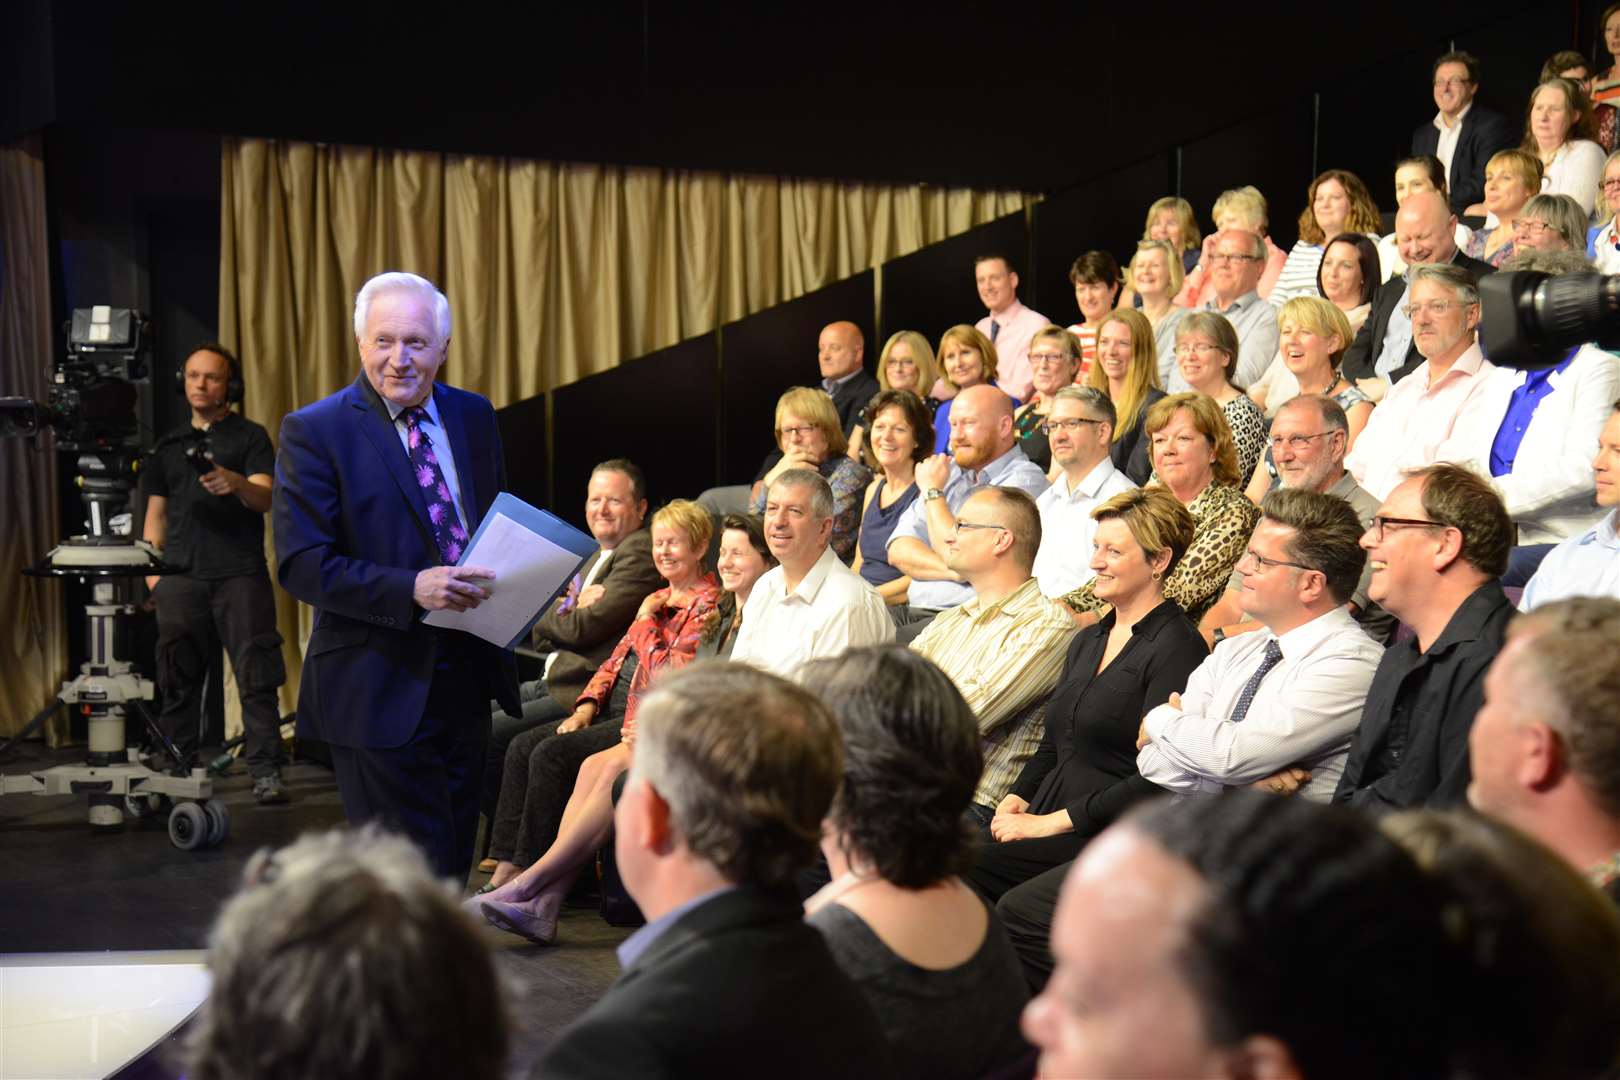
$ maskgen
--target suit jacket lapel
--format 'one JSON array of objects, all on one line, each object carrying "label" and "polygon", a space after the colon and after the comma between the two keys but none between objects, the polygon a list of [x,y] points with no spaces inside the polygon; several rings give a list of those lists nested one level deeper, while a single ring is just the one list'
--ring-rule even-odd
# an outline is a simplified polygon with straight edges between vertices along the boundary
[{"label": "suit jacket lapel", "polygon": [[428,550],[436,556],[438,549],[428,522],[426,502],[412,472],[409,461],[394,424],[382,400],[362,374],[351,387],[351,405],[357,410],[357,419],[362,432],[378,454],[386,469],[399,487],[426,542]]}]

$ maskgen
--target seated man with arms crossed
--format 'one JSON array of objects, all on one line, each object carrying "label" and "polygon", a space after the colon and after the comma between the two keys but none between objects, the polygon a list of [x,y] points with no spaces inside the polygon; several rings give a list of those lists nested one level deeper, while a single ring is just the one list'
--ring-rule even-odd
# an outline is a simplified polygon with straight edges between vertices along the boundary
[{"label": "seated man with arms crossed", "polygon": [[791,469],[779,475],[769,489],[765,512],[766,543],[780,563],[757,580],[745,605],[732,659],[792,678],[806,661],[823,656],[836,656],[849,647],[893,642],[895,630],[883,599],[864,579],[844,565],[830,546],[834,497],[826,480],[811,469]]},{"label": "seated man with arms crossed", "polygon": [[725,1076],[743,1072],[776,1077],[887,1076],[886,1039],[862,993],[838,967],[822,936],[805,922],[792,890],[795,875],[811,863],[843,769],[838,725],[817,697],[784,680],[742,665],[716,663],[672,674],[649,693],[639,714],[638,735],[628,781],[615,812],[615,849],[623,882],[649,922],[618,947],[624,973],[597,1003],[557,1038],[534,1073],[544,1077]]},{"label": "seated man with arms crossed", "polygon": [[[1264,490],[1303,490],[1335,496],[1349,503],[1364,529],[1380,506],[1344,469],[1349,423],[1343,408],[1329,397],[1318,395],[1295,396],[1279,408],[1271,426],[1270,443],[1277,474],[1274,484]],[[1240,602],[1242,574],[1235,569],[1222,597],[1200,621],[1200,631],[1212,647],[1233,636],[1261,628],[1260,622],[1245,615]],[[1394,636],[1395,620],[1366,594],[1372,570],[1365,566],[1349,600],[1349,611],[1375,641],[1385,644]],[[1256,498],[1255,486],[1265,471],[1263,464],[1250,488],[1250,498]]]},{"label": "seated man with arms crossed", "polygon": [[1334,800],[1373,812],[1420,806],[1443,808],[1462,803],[1469,785],[1468,736],[1481,701],[1484,674],[1499,651],[1512,608],[1498,581],[1506,567],[1514,529],[1501,501],[1486,480],[1459,466],[1441,463],[1418,471],[1399,484],[1385,501],[1361,541],[1373,568],[1370,595],[1414,630],[1414,639],[1393,644],[1379,662]]},{"label": "seated man with arms crossed", "polygon": [[1016,488],[990,487],[979,490],[964,503],[946,542],[946,564],[974,589],[970,600],[940,613],[911,644],[913,650],[935,662],[950,677],[977,717],[986,762],[969,813],[984,825],[1041,742],[1044,727],[1038,706],[1050,694],[1062,669],[1067,648],[1078,629],[1061,608],[1043,596],[1030,571],[1042,537],[1040,517],[1032,498]]},{"label": "seated man with arms crossed", "polygon": [[1041,544],[1032,570],[1046,596],[1056,599],[1090,581],[1095,574],[1090,565],[1096,524],[1091,512],[1115,495],[1137,486],[1113,465],[1111,447],[1116,418],[1115,406],[1103,392],[1089,387],[1065,387],[1057,391],[1046,424],[1053,460],[1060,471],[1050,486],[1036,498],[1041,524]]},{"label": "seated man with arms crossed", "polygon": [[1242,610],[1262,624],[1264,630],[1221,643],[1190,677],[1185,691],[1149,712],[1142,722],[1137,767],[1143,778],[1182,794],[1217,794],[1229,786],[1253,784],[1282,795],[1294,791],[1321,803],[1330,801],[1383,649],[1363,632],[1345,608],[1366,558],[1358,543],[1363,530],[1354,511],[1341,499],[1306,489],[1272,491],[1262,504],[1263,515],[1239,564]]},{"label": "seated man with arms crossed", "polygon": [[914,475],[920,495],[898,521],[888,542],[889,562],[912,579],[907,603],[890,608],[904,642],[912,639],[940,611],[965,602],[973,591],[945,562],[945,541],[954,528],[955,514],[974,490],[993,485],[1019,488],[1034,497],[1047,487],[1046,477],[1017,444],[1011,399],[996,387],[984,385],[965,388],[951,403],[951,455],[935,454],[917,465]]}]

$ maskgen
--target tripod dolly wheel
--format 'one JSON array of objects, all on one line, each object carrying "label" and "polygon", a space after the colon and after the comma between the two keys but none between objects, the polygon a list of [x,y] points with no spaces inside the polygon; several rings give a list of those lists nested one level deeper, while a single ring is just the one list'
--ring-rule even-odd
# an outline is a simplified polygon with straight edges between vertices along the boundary
[{"label": "tripod dolly wheel", "polygon": [[218,847],[229,834],[229,816],[225,805],[217,799],[212,799],[202,804],[207,823],[206,847]]},{"label": "tripod dolly wheel", "polygon": [[140,820],[161,814],[169,805],[167,797],[157,792],[127,793],[124,798],[124,812],[133,819]]},{"label": "tripod dolly wheel", "polygon": [[209,816],[202,805],[189,801],[175,804],[169,816],[169,836],[172,844],[181,850],[194,851],[206,846],[210,829]]}]

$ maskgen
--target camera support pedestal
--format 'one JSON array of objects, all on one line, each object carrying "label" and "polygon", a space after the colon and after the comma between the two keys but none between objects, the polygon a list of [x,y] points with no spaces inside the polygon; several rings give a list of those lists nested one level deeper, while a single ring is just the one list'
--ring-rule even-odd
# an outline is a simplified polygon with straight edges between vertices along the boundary
[{"label": "camera support pedestal", "polygon": [[[172,803],[168,825],[171,842],[185,851],[215,846],[228,834],[229,820],[223,804],[212,799],[212,782],[205,768],[198,766],[178,775],[154,771],[141,763],[125,739],[128,713],[136,713],[175,762],[180,756],[145,704],[153,699],[154,684],[116,656],[115,633],[118,617],[132,614],[127,578],[174,572],[145,541],[110,544],[76,537],[54,549],[39,566],[25,572],[33,576],[93,578],[93,602],[87,606],[88,656],[76,678],[63,684],[57,702],[79,709],[87,719],[89,748],[84,764],[56,766],[26,775],[0,775],[0,794],[85,795],[89,801],[88,819],[92,828],[116,828],[123,823],[125,812],[138,819],[157,814]],[[29,726],[36,726],[55,710],[55,702]]]}]

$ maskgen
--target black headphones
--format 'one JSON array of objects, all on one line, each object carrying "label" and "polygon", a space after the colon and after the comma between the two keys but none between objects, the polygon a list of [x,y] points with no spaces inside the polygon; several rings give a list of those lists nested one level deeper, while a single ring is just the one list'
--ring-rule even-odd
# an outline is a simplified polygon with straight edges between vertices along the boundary
[{"label": "black headphones", "polygon": [[[227,385],[226,406],[242,404],[244,396],[244,387],[240,363],[232,352],[220,343],[210,342],[197,345],[186,354],[186,360],[199,351],[208,351],[224,357],[228,363],[229,370]],[[175,371],[175,379],[176,391],[184,397],[186,390],[184,361],[181,367]]]}]

